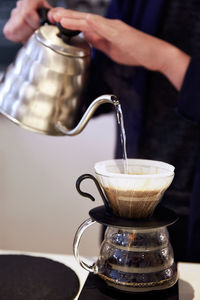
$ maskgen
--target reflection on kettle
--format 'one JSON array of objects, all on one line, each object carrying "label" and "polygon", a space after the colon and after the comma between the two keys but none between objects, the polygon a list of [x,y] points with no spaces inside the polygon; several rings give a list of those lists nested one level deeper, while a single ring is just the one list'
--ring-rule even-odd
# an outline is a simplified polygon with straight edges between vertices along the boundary
[{"label": "reflection on kettle", "polygon": [[99,105],[106,103],[110,103],[116,105],[117,101],[115,96],[109,95],[103,95],[94,100],[83,115],[85,87],[87,86],[90,63],[90,46],[79,32],[70,32],[58,26],[46,24],[41,26],[30,38],[26,44],[20,50],[13,64],[9,66],[0,83],[0,112],[22,127],[36,132],[54,136],[61,135],[74,135],[81,132]]}]

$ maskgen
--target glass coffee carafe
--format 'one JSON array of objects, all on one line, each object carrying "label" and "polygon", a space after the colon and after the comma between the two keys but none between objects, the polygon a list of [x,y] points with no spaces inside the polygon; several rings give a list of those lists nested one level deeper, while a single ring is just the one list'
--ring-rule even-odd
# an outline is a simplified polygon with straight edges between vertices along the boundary
[{"label": "glass coffee carafe", "polygon": [[[76,233],[74,241],[74,255],[82,267],[100,277],[110,286],[123,291],[130,292],[144,292],[154,290],[166,289],[174,285],[177,280],[177,269],[174,260],[173,250],[169,240],[167,227],[176,221],[176,216],[171,210],[161,207],[155,209],[163,194],[172,181],[174,176],[174,167],[168,164],[160,162],[145,160],[128,160],[129,171],[128,175],[123,173],[123,160],[113,160],[95,164],[96,178],[89,174],[85,174],[79,177],[77,181],[77,189],[82,196],[90,198],[94,200],[93,196],[82,191],[80,187],[82,181],[87,178],[93,179],[104,201],[104,205],[93,209],[89,213],[90,217],[81,225]],[[96,262],[90,266],[79,257],[79,245],[81,237],[86,228],[97,222],[107,227],[104,239],[101,245],[100,254]]]}]

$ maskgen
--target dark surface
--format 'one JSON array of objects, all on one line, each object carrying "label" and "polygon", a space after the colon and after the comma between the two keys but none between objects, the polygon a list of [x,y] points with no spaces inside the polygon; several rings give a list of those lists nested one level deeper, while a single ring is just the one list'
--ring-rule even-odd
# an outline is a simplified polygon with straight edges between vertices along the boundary
[{"label": "dark surface", "polygon": [[165,290],[148,292],[138,293],[124,293],[118,290],[112,289],[114,288],[109,288],[105,282],[96,275],[90,274],[89,275],[84,286],[78,299],[81,300],[108,300],[115,299],[126,300],[124,299],[130,300],[128,299],[135,300],[151,299],[158,300],[178,300],[178,283],[177,283],[171,288]]},{"label": "dark surface", "polygon": [[171,210],[167,208],[162,207],[158,207],[156,208],[154,213],[151,217],[143,219],[132,219],[122,218],[109,213],[106,211],[105,206],[100,206],[90,210],[89,214],[91,218],[101,224],[116,227],[124,227],[122,228],[130,227],[134,229],[135,228],[157,228],[161,227],[168,226],[176,222],[177,218],[176,214]]},{"label": "dark surface", "polygon": [[46,258],[23,255],[0,255],[0,300],[63,300],[74,299],[79,290],[79,280],[75,272],[65,265]]}]

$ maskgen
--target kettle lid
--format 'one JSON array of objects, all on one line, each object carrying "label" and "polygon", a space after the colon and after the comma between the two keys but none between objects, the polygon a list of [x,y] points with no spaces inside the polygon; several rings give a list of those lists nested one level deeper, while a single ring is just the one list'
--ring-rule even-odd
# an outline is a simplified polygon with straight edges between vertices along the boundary
[{"label": "kettle lid", "polygon": [[[47,47],[58,53],[66,56],[77,57],[84,57],[90,55],[90,47],[86,40],[80,34],[75,36],[67,35],[62,33],[58,27],[58,26],[46,24],[45,26],[41,26],[35,33],[35,36],[37,40]],[[80,32],[75,32],[76,35]]]}]

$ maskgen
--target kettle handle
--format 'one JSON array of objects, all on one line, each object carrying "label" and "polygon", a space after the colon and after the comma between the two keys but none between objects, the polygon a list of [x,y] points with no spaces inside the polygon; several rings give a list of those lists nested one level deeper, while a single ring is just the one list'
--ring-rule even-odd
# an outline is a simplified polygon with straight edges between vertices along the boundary
[{"label": "kettle handle", "polygon": [[94,262],[91,266],[90,266],[81,259],[79,255],[79,245],[83,232],[90,226],[96,223],[96,221],[95,221],[90,218],[86,220],[85,220],[79,227],[75,234],[74,240],[73,243],[73,250],[74,256],[78,263],[86,270],[92,273],[98,273],[98,268]]},{"label": "kettle handle", "polygon": [[49,20],[48,19],[48,15],[49,9],[44,7],[42,7],[37,10],[37,11],[39,15],[40,19],[40,24],[41,26],[47,23],[47,24],[51,24]]}]

